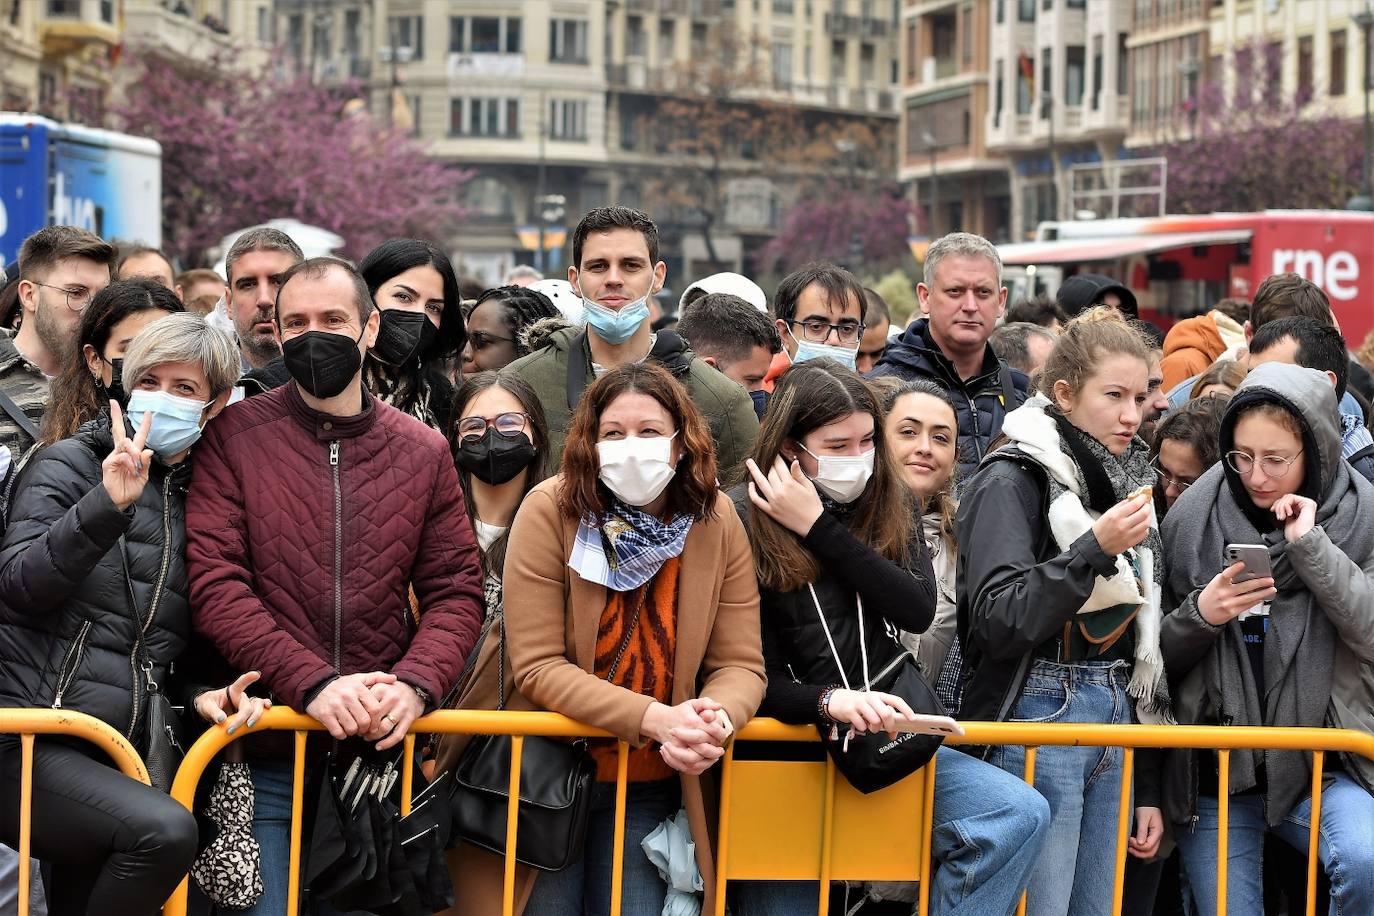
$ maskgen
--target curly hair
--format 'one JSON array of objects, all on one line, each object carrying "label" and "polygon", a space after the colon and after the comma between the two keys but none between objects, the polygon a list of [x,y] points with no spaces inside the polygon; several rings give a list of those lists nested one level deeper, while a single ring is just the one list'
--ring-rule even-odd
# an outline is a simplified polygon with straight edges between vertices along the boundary
[{"label": "curly hair", "polygon": [[516,358],[524,356],[531,352],[526,335],[527,328],[544,319],[561,317],[561,313],[548,296],[527,287],[512,285],[485,290],[473,305],[472,312],[489,300],[498,301],[507,307],[501,317],[513,340]]}]

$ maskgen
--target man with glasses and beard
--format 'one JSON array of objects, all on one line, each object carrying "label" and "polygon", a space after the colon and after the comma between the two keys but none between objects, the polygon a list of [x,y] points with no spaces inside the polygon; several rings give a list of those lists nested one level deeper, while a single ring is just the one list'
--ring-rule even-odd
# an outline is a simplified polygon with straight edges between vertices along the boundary
[{"label": "man with glasses and beard", "polygon": [[15,464],[34,443],[47,404],[50,380],[61,372],[68,360],[75,358],[75,343],[83,312],[97,292],[110,284],[116,249],[88,231],[68,226],[51,226],[34,233],[21,246],[18,265],[21,277],[17,287],[22,310],[20,330],[12,337],[0,335],[0,444],[7,448]]}]

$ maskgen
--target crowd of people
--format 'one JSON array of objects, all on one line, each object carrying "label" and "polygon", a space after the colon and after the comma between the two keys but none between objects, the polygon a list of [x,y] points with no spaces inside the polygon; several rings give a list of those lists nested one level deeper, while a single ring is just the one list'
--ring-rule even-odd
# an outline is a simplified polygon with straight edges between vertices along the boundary
[{"label": "crowd of people", "polygon": [[[695,279],[665,313],[657,226],[638,210],[610,206],[587,212],[573,233],[567,281],[520,269],[503,286],[473,290],[433,242],[391,238],[359,261],[306,256],[289,236],[268,227],[243,232],[226,253],[223,279],[202,268],[177,275],[161,251],[115,246],[75,227],[46,227],[23,243],[0,347],[0,705],[88,712],[123,733],[147,760],[153,786],[132,781],[80,744],[41,736],[34,751],[32,844],[50,914],[153,913],[190,871],[195,912],[285,913],[294,779],[291,746],[253,729],[273,704],[304,712],[329,734],[306,745],[306,780],[326,786],[339,761],[399,753],[417,718],[440,708],[554,710],[627,741],[588,741],[589,793],[579,855],[559,870],[516,867],[516,911],[532,916],[609,913],[618,769],[628,772],[622,913],[658,916],[680,889],[645,852],[666,823],[693,843],[700,905],[713,911],[718,764],[736,731],[756,714],[820,729],[819,744],[739,748],[738,754],[845,762],[873,737],[934,712],[974,721],[1374,727],[1374,444],[1368,414],[1374,379],[1350,354],[1322,289],[1290,273],[1162,333],[1141,319],[1131,289],[1091,273],[1009,308],[996,247],[978,236],[953,232],[928,248],[915,320],[900,328],[883,299],[840,266],[815,262],[782,279],[772,297],[739,273]],[[1034,916],[1110,913],[1125,764],[1121,748],[1041,747],[1030,784],[1023,747],[929,747],[883,785],[935,758],[931,912],[1010,915],[1025,892]],[[1230,795],[1228,912],[1250,916],[1290,889],[1266,836],[1307,853],[1312,760],[1303,753],[1183,751],[1140,750],[1131,771],[1126,913],[1215,913],[1218,795]],[[1318,852],[1332,913],[1374,913],[1374,762],[1328,754]],[[166,793],[180,748],[210,726],[244,734],[208,778],[219,837]],[[446,852],[456,914],[499,913],[504,857],[458,834]],[[738,916],[816,913],[821,889],[813,881],[732,882],[726,904]],[[19,842],[19,738],[0,735],[0,842]],[[486,743],[454,735],[424,745],[424,776],[439,785]],[[306,876],[303,912],[351,911]],[[866,893],[911,907],[912,887],[883,885]],[[242,817],[237,845],[222,842],[226,812]]]}]

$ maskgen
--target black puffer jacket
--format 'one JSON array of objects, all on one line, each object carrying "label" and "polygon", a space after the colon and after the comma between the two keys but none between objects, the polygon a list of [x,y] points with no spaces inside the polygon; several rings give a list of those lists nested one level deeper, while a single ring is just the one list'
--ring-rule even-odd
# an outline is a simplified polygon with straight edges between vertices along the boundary
[{"label": "black puffer jacket", "polygon": [[[155,460],[142,495],[129,510],[119,511],[102,485],[101,462],[113,448],[108,416],[86,423],[75,435],[43,450],[34,458],[14,496],[0,554],[0,706],[72,708],[101,719],[142,746],[149,681],[165,686],[170,664],[185,649],[190,629],[185,551],[184,495],[190,472],[186,461],[171,470]],[[125,540],[129,576],[127,580],[120,538]],[[130,584],[137,610],[131,609]]]},{"label": "black puffer jacket", "polygon": [[1006,414],[1026,400],[1029,377],[998,359],[991,347],[987,347],[984,364],[977,375],[965,381],[929,335],[928,320],[923,318],[912,323],[897,341],[888,346],[882,359],[870,374],[873,378],[889,376],[905,379],[926,378],[946,388],[955,407],[960,451],[958,481],[964,481],[972,474],[999,433]]}]

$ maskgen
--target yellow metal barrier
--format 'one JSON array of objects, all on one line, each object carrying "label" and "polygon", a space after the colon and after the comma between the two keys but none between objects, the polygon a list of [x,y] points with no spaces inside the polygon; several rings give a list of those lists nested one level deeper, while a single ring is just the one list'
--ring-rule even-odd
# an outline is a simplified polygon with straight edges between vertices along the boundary
[{"label": "yellow metal barrier", "polygon": [[[882,792],[865,796],[848,786],[829,762],[735,761],[733,744],[723,759],[716,884],[716,916],[724,914],[726,883],[732,879],[817,880],[820,915],[827,916],[829,880],[919,880],[921,915],[928,914],[931,859],[929,848],[936,774],[934,764]],[[1230,749],[1263,749],[1313,752],[1313,811],[1309,845],[1307,915],[1313,916],[1323,754],[1348,751],[1374,760],[1374,735],[1333,729],[1002,723],[963,723],[966,734],[946,743],[972,745],[1020,745],[1026,747],[1025,779],[1033,784],[1037,746],[1123,747],[1123,784],[1118,815],[1113,914],[1119,916],[1130,815],[1130,780],[1136,747],[1219,749],[1220,785],[1228,785]],[[222,725],[208,730],[190,749],[173,785],[172,796],[189,808],[205,768],[223,747],[242,736],[275,729],[295,731],[294,787],[288,915],[297,916],[306,732],[323,730],[313,719],[279,707],[266,712],[256,727],[228,737]],[[607,733],[552,713],[445,710],[418,719],[404,743],[406,754],[412,754],[416,734],[512,734],[511,799],[517,798],[524,736],[612,737]],[[612,916],[620,916],[628,746],[620,741],[612,880]],[[736,737],[749,741],[818,741],[815,728],[784,725],[773,720],[753,720]],[[1226,850],[1229,805],[1224,793],[1219,800],[1218,914],[1225,916]],[[506,857],[503,916],[513,914],[515,859]],[[166,916],[185,916],[187,884],[184,880],[163,911]],[[508,811],[507,848],[515,848],[518,822],[514,802]],[[403,769],[402,813],[408,813],[412,788],[409,768]],[[871,839],[876,833],[884,838],[883,850],[873,850]]]},{"label": "yellow metal barrier", "polygon": [[149,786],[150,781],[146,768],[137,752],[120,733],[102,721],[86,714],[68,710],[0,708],[0,734],[19,734],[21,741],[21,759],[18,915],[28,916],[30,898],[32,811],[32,779],[33,757],[36,735],[60,735],[77,738],[92,744],[104,751],[124,774]]}]

